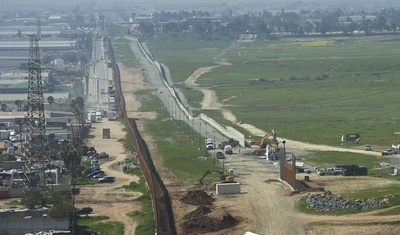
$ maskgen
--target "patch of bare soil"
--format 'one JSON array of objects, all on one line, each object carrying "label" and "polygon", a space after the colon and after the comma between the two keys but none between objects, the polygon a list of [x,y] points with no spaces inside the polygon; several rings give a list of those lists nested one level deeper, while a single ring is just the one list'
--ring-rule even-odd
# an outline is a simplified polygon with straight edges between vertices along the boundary
[{"label": "patch of bare soil", "polygon": [[[115,183],[108,183],[85,186],[80,186],[80,194],[76,196],[76,208],[89,206],[93,208],[93,213],[97,215],[103,215],[109,218],[107,221],[118,221],[123,223],[125,227],[124,234],[129,235],[134,234],[137,223],[130,218],[127,214],[140,209],[140,205],[135,201],[142,193],[126,191],[119,187],[126,185],[133,181],[137,182],[140,179],[136,176],[125,174],[117,164],[132,156],[124,151],[123,144],[118,140],[125,137],[125,132],[121,123],[117,121],[109,121],[104,118],[102,122],[94,123],[92,126],[90,135],[93,136],[87,140],[87,145],[93,147],[99,152],[106,152],[110,155],[109,159],[104,159],[100,160],[100,165],[103,171],[108,175],[116,177]],[[110,128],[111,132],[111,139],[102,139],[102,132],[103,128]]]},{"label": "patch of bare soil", "polygon": [[151,86],[147,83],[144,80],[142,72],[139,68],[132,68],[124,66],[122,63],[119,63],[121,82],[122,92],[125,99],[126,110],[129,117],[134,118],[155,119],[157,113],[153,112],[140,112],[139,109],[141,108],[142,102],[144,102],[147,97],[135,95],[135,92],[148,89],[151,89]]}]

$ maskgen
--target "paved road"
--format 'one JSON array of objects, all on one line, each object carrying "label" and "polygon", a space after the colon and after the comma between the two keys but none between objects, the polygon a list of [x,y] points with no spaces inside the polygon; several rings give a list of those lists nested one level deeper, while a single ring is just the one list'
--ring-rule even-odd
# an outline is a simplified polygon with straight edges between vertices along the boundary
[{"label": "paved road", "polygon": [[107,67],[107,59],[105,54],[105,50],[102,39],[96,38],[93,40],[92,57],[92,61],[90,65],[89,74],[89,80],[86,97],[87,97],[87,105],[88,110],[95,109],[108,110],[108,89],[109,81],[107,80],[112,80],[112,74],[111,69]]}]

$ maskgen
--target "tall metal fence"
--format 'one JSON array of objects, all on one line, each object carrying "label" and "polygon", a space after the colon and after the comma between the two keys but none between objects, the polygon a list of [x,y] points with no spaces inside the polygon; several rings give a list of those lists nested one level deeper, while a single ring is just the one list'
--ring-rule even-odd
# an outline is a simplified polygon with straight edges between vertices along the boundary
[{"label": "tall metal fence", "polygon": [[293,188],[291,189],[297,190],[296,181],[296,159],[294,154],[291,154],[291,158],[287,158],[288,153],[287,155],[285,148],[281,149],[280,168],[280,176],[281,180],[285,181]]},{"label": "tall metal fence", "polygon": [[150,191],[153,204],[153,208],[155,220],[156,230],[156,234],[175,235],[176,233],[173,212],[170,198],[167,190],[152,161],[151,155],[145,142],[142,138],[136,124],[135,120],[127,116],[125,102],[122,92],[119,67],[115,62],[111,41],[112,40],[108,39],[108,47],[113,68],[116,93],[119,104],[119,109],[121,114],[124,119],[128,132],[134,144],[140,166]]}]

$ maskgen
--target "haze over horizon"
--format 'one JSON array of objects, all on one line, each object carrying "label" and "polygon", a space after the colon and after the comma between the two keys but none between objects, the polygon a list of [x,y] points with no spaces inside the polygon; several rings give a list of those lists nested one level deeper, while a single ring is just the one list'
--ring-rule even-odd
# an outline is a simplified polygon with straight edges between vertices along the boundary
[{"label": "haze over horizon", "polygon": [[384,0],[380,1],[376,0],[339,0],[335,1],[325,0],[303,0],[299,1],[295,0],[268,0],[266,1],[256,0],[194,0],[140,0],[136,1],[128,0],[83,0],[14,0],[0,3],[0,7],[3,11],[10,7],[14,8],[17,7],[45,7],[70,6],[76,5],[91,6],[105,6],[109,7],[143,5],[152,5],[157,6],[169,4],[178,4],[186,7],[190,5],[215,5],[222,4],[230,6],[240,5],[241,6],[277,6],[294,5],[301,7],[302,5],[320,7],[347,7],[345,6],[354,7],[369,7],[373,6],[378,7],[389,7],[400,8],[400,4],[399,1],[391,0]]}]

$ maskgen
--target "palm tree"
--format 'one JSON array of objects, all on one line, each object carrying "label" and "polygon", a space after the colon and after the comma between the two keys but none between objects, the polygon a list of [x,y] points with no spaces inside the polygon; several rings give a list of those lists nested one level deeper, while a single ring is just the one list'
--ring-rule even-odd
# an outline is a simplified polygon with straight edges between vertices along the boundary
[{"label": "palm tree", "polygon": [[48,95],[47,100],[50,105],[50,114],[52,111],[52,105],[54,102],[54,97],[53,96],[49,96]]},{"label": "palm tree", "polygon": [[80,128],[80,135],[82,138],[83,134],[83,130],[84,116],[83,117],[84,111],[84,99],[80,96],[71,101],[71,105],[72,111],[76,116],[79,122]]}]

